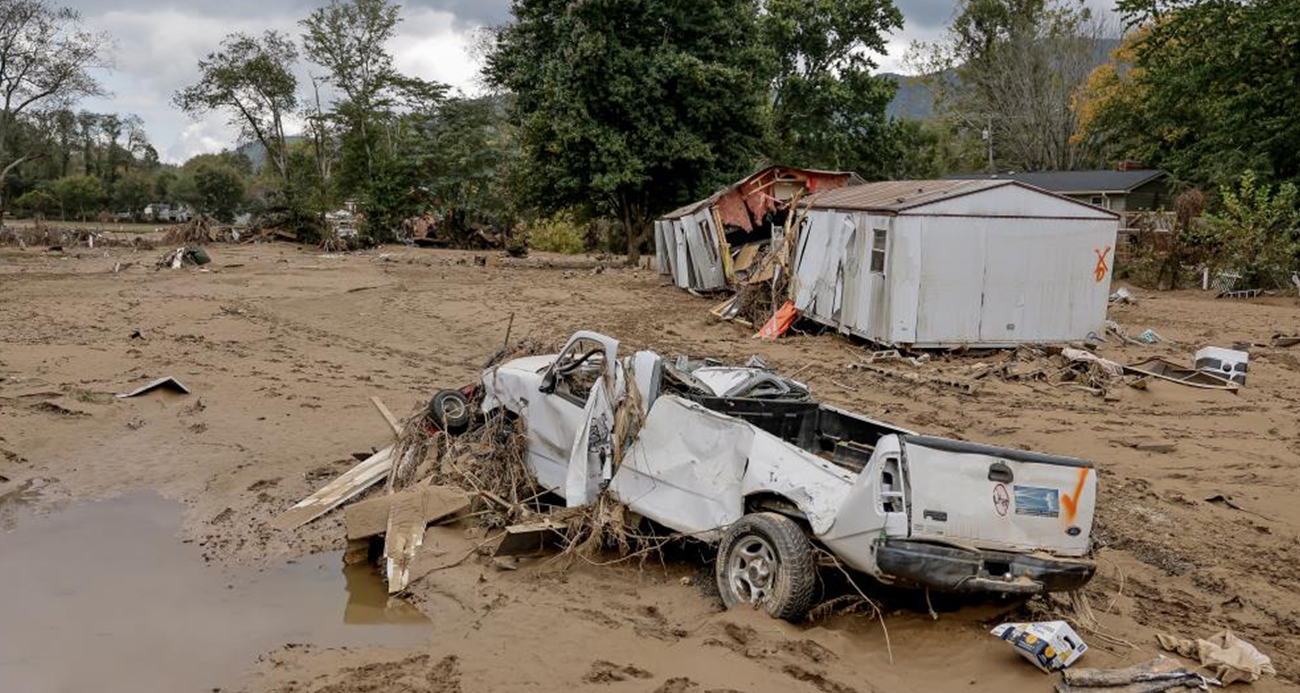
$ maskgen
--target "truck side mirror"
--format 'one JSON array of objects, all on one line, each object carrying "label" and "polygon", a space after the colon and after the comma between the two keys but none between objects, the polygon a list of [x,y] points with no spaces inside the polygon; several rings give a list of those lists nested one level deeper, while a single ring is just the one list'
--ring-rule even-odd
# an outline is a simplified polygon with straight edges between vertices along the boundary
[{"label": "truck side mirror", "polygon": [[539,391],[545,394],[552,394],[555,390],[557,378],[555,370],[553,368],[546,371],[539,386]]}]

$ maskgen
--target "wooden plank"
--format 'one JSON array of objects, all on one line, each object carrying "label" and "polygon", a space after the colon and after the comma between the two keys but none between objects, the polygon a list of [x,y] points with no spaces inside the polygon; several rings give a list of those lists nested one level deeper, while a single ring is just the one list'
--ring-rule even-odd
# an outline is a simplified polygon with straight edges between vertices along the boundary
[{"label": "wooden plank", "polygon": [[402,427],[396,418],[377,396],[371,396],[370,399],[374,405],[387,422],[393,431],[394,435],[400,437],[402,433]]},{"label": "wooden plank", "polygon": [[[449,510],[458,503],[460,509],[468,507],[468,496],[453,489],[439,489],[439,493],[431,494],[427,492],[435,487],[421,486],[388,496],[390,500],[384,551],[385,569],[389,594],[404,592],[410,581],[410,570],[411,564],[422,545],[426,527],[433,518],[447,516]],[[443,502],[448,496],[452,496],[452,507]]]},{"label": "wooden plank", "polygon": [[394,498],[407,494],[422,496],[422,502],[427,521],[431,523],[469,509],[470,495],[462,490],[450,487],[426,485],[396,493],[377,496],[349,505],[345,510],[346,536],[349,541],[363,539],[383,534],[387,531],[389,514]]},{"label": "wooden plank", "polygon": [[382,479],[386,478],[392,463],[391,456],[394,446],[390,446],[371,456],[298,503],[289,510],[274,519],[269,523],[272,528],[286,530],[298,527],[317,518],[358,495]]}]

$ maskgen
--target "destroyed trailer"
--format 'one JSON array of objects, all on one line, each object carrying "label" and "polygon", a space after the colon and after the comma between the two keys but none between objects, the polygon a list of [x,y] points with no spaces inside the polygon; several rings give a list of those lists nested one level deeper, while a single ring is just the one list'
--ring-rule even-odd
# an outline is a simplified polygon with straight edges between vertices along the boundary
[{"label": "destroyed trailer", "polygon": [[[727,607],[748,602],[781,619],[800,620],[809,609],[816,581],[816,545],[846,564],[885,583],[955,592],[1025,595],[1081,588],[1096,571],[1088,558],[1097,484],[1092,464],[1082,460],[925,436],[816,402],[805,386],[764,369],[670,363],[648,350],[620,360],[617,340],[591,332],[577,332],[558,354],[518,358],[487,369],[472,394],[485,416],[522,417],[527,428],[527,462],[541,486],[563,497],[568,507],[588,505],[604,491],[637,514],[683,534],[717,544],[717,584]],[[462,397],[459,391],[445,390],[439,396]],[[434,398],[435,409],[454,404]]]}]

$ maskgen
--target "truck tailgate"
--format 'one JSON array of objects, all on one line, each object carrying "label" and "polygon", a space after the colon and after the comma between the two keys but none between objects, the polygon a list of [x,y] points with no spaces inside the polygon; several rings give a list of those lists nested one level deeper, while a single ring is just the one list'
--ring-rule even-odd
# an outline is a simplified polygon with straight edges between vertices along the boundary
[{"label": "truck tailgate", "polygon": [[913,539],[943,540],[984,549],[1002,549],[1020,551],[1043,551],[1064,556],[1078,556],[1087,553],[1096,497],[1096,472],[1088,461],[921,436],[905,436],[904,440],[909,495],[910,535]]}]

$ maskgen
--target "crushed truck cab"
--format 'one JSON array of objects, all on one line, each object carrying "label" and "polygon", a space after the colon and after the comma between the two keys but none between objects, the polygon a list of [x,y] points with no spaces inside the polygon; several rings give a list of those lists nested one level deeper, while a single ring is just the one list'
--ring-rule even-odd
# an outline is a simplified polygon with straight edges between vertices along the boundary
[{"label": "crushed truck cab", "polygon": [[578,332],[557,355],[515,359],[485,370],[480,387],[483,413],[505,412],[526,422],[529,464],[540,485],[579,507],[608,492],[634,512],[674,530],[719,544],[717,579],[725,603],[757,603],[775,616],[798,619],[807,611],[815,580],[812,546],[819,544],[844,563],[884,582],[949,591],[1024,594],[1077,589],[1090,579],[1096,567],[1087,559],[1097,489],[1094,465],[1082,460],[926,436],[815,401],[806,386],[761,367],[732,367],[667,360],[646,350],[621,359],[617,340],[592,332]]}]

